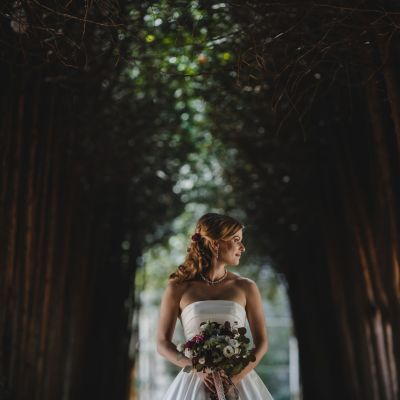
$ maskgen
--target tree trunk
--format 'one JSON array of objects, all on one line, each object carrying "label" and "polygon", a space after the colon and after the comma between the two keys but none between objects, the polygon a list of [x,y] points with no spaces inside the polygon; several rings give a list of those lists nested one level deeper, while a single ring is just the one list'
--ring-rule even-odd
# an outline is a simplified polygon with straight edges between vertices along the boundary
[{"label": "tree trunk", "polygon": [[[120,261],[122,236],[126,228],[123,221],[126,211],[127,188],[122,184],[100,187],[88,186],[81,180],[79,163],[68,155],[85,128],[78,125],[75,118],[80,108],[84,109],[89,98],[85,92],[76,93],[46,82],[42,74],[29,74],[29,80],[21,69],[12,80],[4,83],[2,107],[1,112],[5,117],[0,124],[2,169],[1,174],[1,228],[0,331],[3,347],[0,357],[1,397],[7,399],[96,399],[126,398],[129,387],[128,345],[130,324],[126,301],[129,295],[132,270],[122,266]],[[3,80],[8,79],[7,70],[1,69]]]}]

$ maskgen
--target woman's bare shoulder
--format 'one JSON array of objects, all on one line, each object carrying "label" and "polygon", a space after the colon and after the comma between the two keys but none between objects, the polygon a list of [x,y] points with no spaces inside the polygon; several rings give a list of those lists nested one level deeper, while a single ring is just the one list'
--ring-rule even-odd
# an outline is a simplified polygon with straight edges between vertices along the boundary
[{"label": "woman's bare shoulder", "polygon": [[169,279],[166,284],[166,287],[179,290],[183,290],[181,289],[187,286],[187,281],[178,281]]},{"label": "woman's bare shoulder", "polygon": [[247,277],[241,276],[239,274],[235,280],[235,283],[240,290],[244,293],[246,297],[251,296],[254,292],[258,290],[256,282],[254,280]]},{"label": "woman's bare shoulder", "polygon": [[184,293],[187,288],[188,284],[188,282],[184,281],[183,282],[168,280],[168,281],[165,288],[165,292],[170,293],[174,293],[174,294],[179,296],[179,297]]},{"label": "woman's bare shoulder", "polygon": [[239,285],[244,285],[255,284],[255,282],[251,279],[244,276],[242,276],[238,274],[231,272],[232,276],[232,279]]},{"label": "woman's bare shoulder", "polygon": [[161,308],[162,312],[167,312],[169,315],[174,309],[178,315],[179,310],[179,306],[182,295],[184,293],[186,286],[186,282],[179,282],[168,280],[165,287],[162,297],[161,302]]}]

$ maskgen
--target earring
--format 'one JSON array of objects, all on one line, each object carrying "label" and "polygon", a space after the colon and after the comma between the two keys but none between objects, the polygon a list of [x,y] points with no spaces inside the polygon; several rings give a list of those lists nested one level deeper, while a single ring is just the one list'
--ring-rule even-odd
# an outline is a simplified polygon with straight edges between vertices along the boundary
[{"label": "earring", "polygon": [[219,250],[218,246],[217,248],[216,260],[217,259],[218,261]]}]

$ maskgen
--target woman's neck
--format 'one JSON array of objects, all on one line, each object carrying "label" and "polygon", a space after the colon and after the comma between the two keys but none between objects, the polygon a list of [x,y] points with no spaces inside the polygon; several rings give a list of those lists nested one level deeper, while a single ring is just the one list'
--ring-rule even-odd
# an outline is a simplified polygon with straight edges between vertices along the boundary
[{"label": "woman's neck", "polygon": [[225,275],[226,271],[225,264],[221,264],[217,265],[211,266],[211,268],[207,270],[202,272],[205,277],[213,281],[221,278]]}]

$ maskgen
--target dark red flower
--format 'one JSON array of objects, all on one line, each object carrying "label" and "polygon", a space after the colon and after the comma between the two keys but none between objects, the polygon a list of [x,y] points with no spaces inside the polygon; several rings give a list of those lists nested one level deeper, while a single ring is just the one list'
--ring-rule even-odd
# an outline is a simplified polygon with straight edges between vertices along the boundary
[{"label": "dark red flower", "polygon": [[194,336],[191,340],[195,342],[196,343],[201,343],[204,339],[204,335],[199,334],[199,335]]},{"label": "dark red flower", "polygon": [[201,235],[198,233],[194,233],[196,234],[192,235],[191,239],[196,242],[200,240],[201,239]]}]

